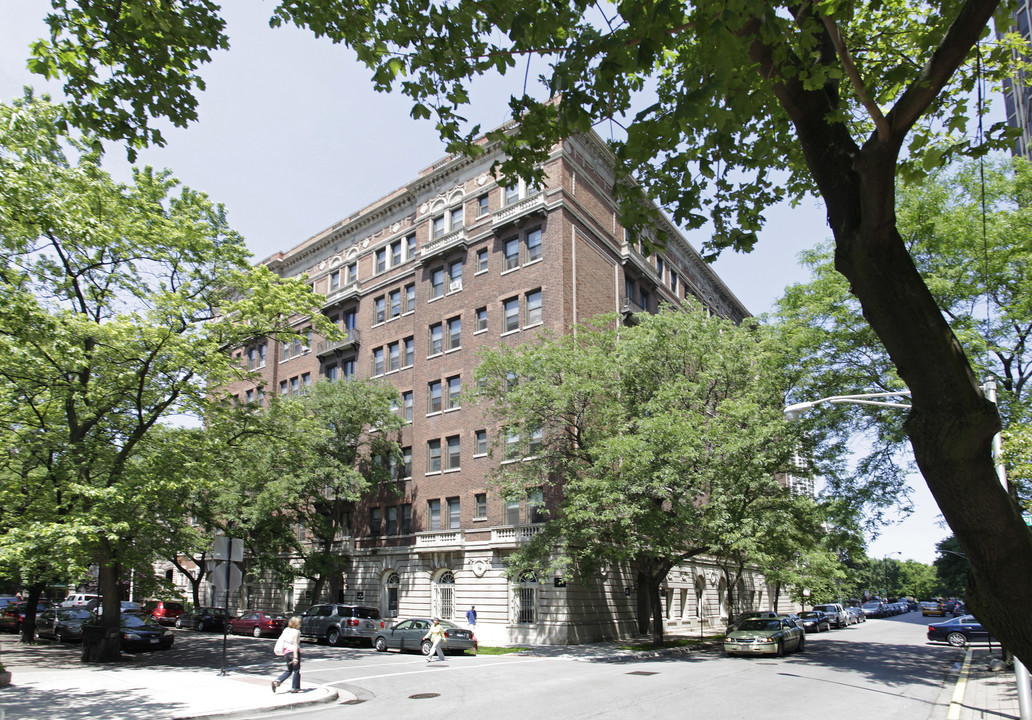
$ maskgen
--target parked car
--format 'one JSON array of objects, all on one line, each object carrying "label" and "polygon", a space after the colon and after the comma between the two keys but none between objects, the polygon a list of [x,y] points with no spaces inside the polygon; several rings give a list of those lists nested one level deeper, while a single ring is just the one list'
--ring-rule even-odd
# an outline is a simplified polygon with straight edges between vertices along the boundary
[{"label": "parked car", "polygon": [[[103,614],[102,597],[94,596],[82,606],[89,611],[98,614]],[[124,613],[127,612],[144,613],[143,606],[136,602],[124,600],[120,602],[120,611]]]},{"label": "parked car", "polygon": [[19,601],[20,598],[16,596],[0,596],[0,612],[10,603]]},{"label": "parked car", "polygon": [[954,617],[969,614],[965,604],[958,601],[954,606],[951,612]]},{"label": "parked car", "polygon": [[174,601],[153,600],[144,603],[142,611],[148,614],[160,624],[169,625],[174,625],[176,620],[185,610],[183,603]]},{"label": "parked car", "polygon": [[[377,630],[372,643],[378,652],[386,652],[389,648],[404,651],[420,652],[424,655],[429,655],[433,643],[428,639],[423,640],[432,625],[432,618],[414,618],[402,620],[389,627]],[[446,641],[441,647],[448,653],[461,653],[477,647],[477,641],[472,631],[458,626],[448,621],[440,621],[440,625],[444,628]]]},{"label": "parked car", "polygon": [[926,616],[938,616],[945,617],[946,613],[945,605],[938,601],[922,601],[919,605],[923,617]]},{"label": "parked car", "polygon": [[730,633],[742,622],[747,619],[760,618],[774,618],[778,617],[778,613],[769,610],[767,611],[750,611],[744,612],[735,617],[728,625],[726,629],[726,633]]},{"label": "parked car", "polygon": [[727,655],[744,655],[767,654],[779,656],[790,650],[803,651],[805,644],[805,630],[789,618],[755,618],[745,620],[734,630],[726,635],[724,642],[724,650]]},{"label": "parked car", "polygon": [[816,605],[812,609],[824,612],[828,617],[831,625],[837,628],[845,627],[849,622],[848,616],[842,605],[837,603],[824,603],[826,604]]},{"label": "parked car", "polygon": [[63,607],[82,607],[87,605],[92,600],[99,599],[99,595],[95,594],[81,593],[74,593],[67,596],[60,604]]},{"label": "parked car", "polygon": [[[16,601],[8,604],[0,614],[0,629],[10,631],[15,633],[20,632],[25,618],[25,613],[28,606],[28,601]],[[38,602],[36,609],[37,617],[43,612],[53,606],[52,602],[48,600],[42,600]]]},{"label": "parked car", "polygon": [[36,617],[35,634],[36,639],[45,637],[52,638],[57,642],[82,641],[82,623],[92,617],[91,613],[81,607],[54,607],[46,610]]},{"label": "parked car", "polygon": [[807,632],[815,632],[830,631],[831,625],[829,618],[825,613],[819,610],[811,610],[809,611],[803,611],[798,614],[803,628]]},{"label": "parked car", "polygon": [[987,642],[992,639],[987,629],[972,615],[965,615],[952,618],[948,621],[928,625],[927,640],[935,642],[945,642],[958,648],[973,642]]},{"label": "parked car", "polygon": [[250,634],[257,638],[263,636],[278,637],[286,626],[287,619],[283,614],[260,611],[249,611],[236,618],[230,619],[228,623],[229,633],[234,634]]},{"label": "parked car", "polygon": [[374,607],[356,605],[327,603],[313,606],[304,611],[301,616],[300,632],[302,637],[323,641],[335,646],[347,641],[371,643],[377,631],[383,627],[379,610]]},{"label": "parked car", "polygon": [[887,609],[885,603],[877,601],[864,602],[861,608],[866,617],[881,618],[887,616]]},{"label": "parked car", "polygon": [[858,606],[852,606],[847,608],[847,612],[854,618],[854,624],[866,622],[867,617],[862,608]]},{"label": "parked car", "polygon": [[212,631],[224,629],[227,618],[227,612],[225,608],[209,607],[201,607],[192,612],[184,612],[176,618],[175,628],[192,628],[202,631],[208,630]]},{"label": "parked car", "polygon": [[[128,652],[154,650],[165,650],[170,649],[174,641],[174,633],[161,625],[148,615],[135,612],[127,612],[120,615],[120,627],[121,631],[120,646],[121,650]],[[87,629],[91,627],[102,627],[102,618],[96,614],[91,613],[91,617],[83,623],[83,627]]]}]

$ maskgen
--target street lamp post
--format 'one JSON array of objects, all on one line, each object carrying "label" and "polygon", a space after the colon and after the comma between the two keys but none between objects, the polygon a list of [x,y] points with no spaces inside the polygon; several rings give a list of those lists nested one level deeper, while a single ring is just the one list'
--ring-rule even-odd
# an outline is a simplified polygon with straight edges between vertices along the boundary
[{"label": "street lamp post", "polygon": [[[808,402],[796,403],[785,408],[783,413],[790,422],[798,421],[804,413],[823,403],[839,404],[843,403],[907,409],[913,407],[907,403],[888,401],[884,398],[901,397],[911,397],[911,391],[904,391],[831,396]],[[1032,681],[1026,668],[1018,657],[1014,656],[1015,677],[1019,704],[1020,720],[1032,720]],[[1001,433],[997,432],[993,439],[992,448],[998,477],[1005,490],[1009,490],[1002,455],[1002,444]],[[990,379],[980,387],[994,406],[997,402],[997,390],[995,380]]]}]

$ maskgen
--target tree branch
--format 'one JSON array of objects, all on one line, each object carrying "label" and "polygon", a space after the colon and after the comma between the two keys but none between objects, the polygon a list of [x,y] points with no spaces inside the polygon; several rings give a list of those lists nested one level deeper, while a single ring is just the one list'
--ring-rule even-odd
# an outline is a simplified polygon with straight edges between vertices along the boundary
[{"label": "tree branch", "polygon": [[880,139],[884,142],[889,142],[891,135],[891,128],[887,120],[876,103],[868,96],[865,85],[842,38],[841,33],[834,20],[826,15],[822,15],[823,22],[848,78],[854,87],[861,102],[873,119]]}]

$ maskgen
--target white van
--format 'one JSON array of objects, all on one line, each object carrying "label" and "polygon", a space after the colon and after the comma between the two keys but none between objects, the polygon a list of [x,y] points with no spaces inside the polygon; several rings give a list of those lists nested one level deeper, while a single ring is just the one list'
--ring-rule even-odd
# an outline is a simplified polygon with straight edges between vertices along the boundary
[{"label": "white van", "polygon": [[99,598],[99,595],[93,594],[81,594],[77,593],[68,595],[65,600],[60,603],[61,607],[78,607],[85,606],[90,600]]}]

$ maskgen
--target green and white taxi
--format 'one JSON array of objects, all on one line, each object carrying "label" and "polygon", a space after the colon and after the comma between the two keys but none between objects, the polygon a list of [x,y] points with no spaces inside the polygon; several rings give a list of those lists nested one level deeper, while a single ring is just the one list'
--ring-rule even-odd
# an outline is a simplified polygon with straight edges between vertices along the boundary
[{"label": "green and white taxi", "polygon": [[736,628],[725,636],[724,643],[725,652],[729,655],[753,655],[766,654],[781,656],[790,650],[803,651],[805,643],[805,630],[790,618],[754,618],[742,621]]}]

